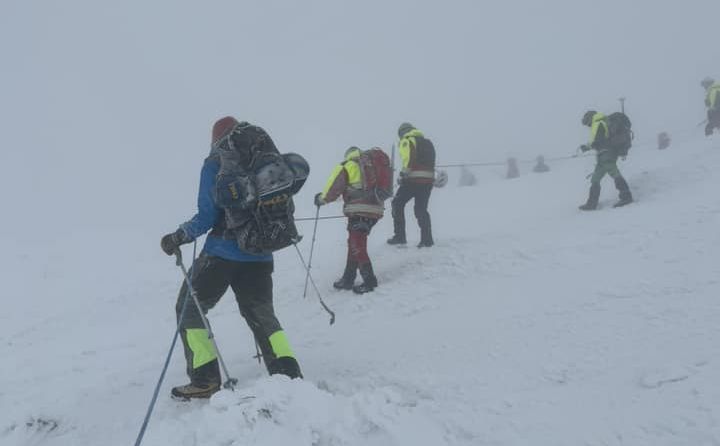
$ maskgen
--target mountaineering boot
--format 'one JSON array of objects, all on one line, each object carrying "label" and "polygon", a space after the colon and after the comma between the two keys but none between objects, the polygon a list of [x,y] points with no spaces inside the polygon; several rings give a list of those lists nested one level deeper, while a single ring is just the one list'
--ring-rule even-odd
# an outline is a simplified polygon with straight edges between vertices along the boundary
[{"label": "mountaineering boot", "polygon": [[390,245],[403,245],[407,243],[407,242],[405,237],[400,237],[396,235],[394,235],[394,236],[386,241]]},{"label": "mountaineering boot", "polygon": [[303,378],[299,364],[295,358],[287,356],[277,358],[269,364],[268,369],[270,375],[281,374],[287,376],[292,379]]},{"label": "mountaineering boot", "polygon": [[632,198],[622,199],[622,198],[612,206],[615,208],[616,208],[624,206],[633,202],[633,200]]},{"label": "mountaineering boot", "polygon": [[210,398],[212,395],[220,390],[220,382],[213,382],[209,383],[194,384],[192,383],[185,385],[172,388],[171,393],[172,397],[182,400],[199,399]]},{"label": "mountaineering boot", "polygon": [[589,196],[586,203],[580,206],[579,205],[579,209],[584,211],[597,209],[600,193],[601,189],[600,184],[594,183],[591,186],[589,193]]},{"label": "mountaineering boot", "polygon": [[363,283],[359,285],[353,287],[353,291],[357,294],[362,294],[373,291],[378,285],[377,279],[374,273],[372,265],[370,262],[359,266],[360,275],[363,279]]},{"label": "mountaineering boot", "polygon": [[615,177],[615,185],[619,192],[619,202],[615,203],[613,207],[621,207],[633,202],[632,194],[626,181],[622,176]]},{"label": "mountaineering boot", "polygon": [[213,360],[190,371],[191,383],[186,385],[174,387],[170,394],[175,398],[183,400],[188,400],[194,398],[208,398],[220,390],[221,379],[218,360]]},{"label": "mountaineering boot", "polygon": [[338,280],[333,283],[333,288],[340,290],[351,290],[353,287],[357,272],[357,263],[348,259],[343,276]]},{"label": "mountaineering boot", "polygon": [[350,290],[353,288],[354,284],[354,278],[352,279],[347,278],[344,276],[337,280],[338,281],[333,282],[333,287],[338,290]]},{"label": "mountaineering boot", "polygon": [[432,247],[434,244],[430,225],[429,221],[422,224],[421,229],[421,240],[417,247],[419,248],[428,247]]}]

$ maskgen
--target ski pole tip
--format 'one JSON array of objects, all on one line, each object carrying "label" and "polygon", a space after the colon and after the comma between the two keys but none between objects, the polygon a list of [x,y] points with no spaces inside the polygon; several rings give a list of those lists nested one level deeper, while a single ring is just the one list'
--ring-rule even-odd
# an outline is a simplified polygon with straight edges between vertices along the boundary
[{"label": "ski pole tip", "polygon": [[238,383],[238,379],[236,378],[228,378],[224,384],[223,385],[224,388],[227,389],[234,391]]}]

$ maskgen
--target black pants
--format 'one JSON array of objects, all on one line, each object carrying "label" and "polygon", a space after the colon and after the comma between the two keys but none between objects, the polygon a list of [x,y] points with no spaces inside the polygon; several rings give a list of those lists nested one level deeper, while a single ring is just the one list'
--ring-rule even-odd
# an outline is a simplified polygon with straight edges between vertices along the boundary
[{"label": "black pants", "polygon": [[[234,262],[202,253],[194,263],[190,272],[192,284],[204,313],[215,306],[228,288],[232,288],[241,313],[249,326],[262,353],[266,366],[271,374],[278,371],[277,358],[288,357],[296,364],[293,356],[279,322],[274,314],[273,301],[272,262]],[[176,307],[187,364],[187,372],[193,383],[220,381],[219,372],[214,348],[208,339],[199,311],[187,291],[187,284],[183,282]],[[183,320],[179,320],[184,304],[186,305]]]},{"label": "black pants", "polygon": [[404,211],[406,204],[412,199],[414,199],[414,213],[421,231],[421,242],[428,242],[432,243],[431,219],[427,208],[433,187],[433,184],[404,183],[398,189],[392,201],[392,212],[394,227],[395,237],[404,240],[406,239],[406,227]]},{"label": "black pants", "polygon": [[720,128],[720,109],[712,110],[714,109],[709,109],[707,113],[707,124],[705,130],[706,135],[711,136],[715,128]]}]

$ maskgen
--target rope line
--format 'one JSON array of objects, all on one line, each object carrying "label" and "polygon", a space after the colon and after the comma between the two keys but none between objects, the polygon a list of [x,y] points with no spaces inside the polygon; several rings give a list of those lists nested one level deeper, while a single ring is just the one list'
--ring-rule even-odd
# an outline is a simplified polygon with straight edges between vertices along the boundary
[{"label": "rope line", "polygon": [[[472,167],[481,167],[504,166],[508,165],[506,161],[499,161],[495,162],[477,162],[441,164],[435,166],[438,168]],[[548,158],[545,159],[546,162],[550,162],[568,160],[596,156],[592,153],[587,153],[583,154],[575,154],[571,155]],[[638,142],[634,143],[632,147],[636,148],[654,145],[657,142],[649,140],[641,140]],[[675,135],[683,135],[681,136],[697,133],[697,127],[675,132]],[[528,164],[535,163],[536,159],[517,160],[518,164]],[[684,142],[688,139],[682,139],[680,140],[672,140],[675,144]],[[672,134],[667,133],[672,137]]]}]

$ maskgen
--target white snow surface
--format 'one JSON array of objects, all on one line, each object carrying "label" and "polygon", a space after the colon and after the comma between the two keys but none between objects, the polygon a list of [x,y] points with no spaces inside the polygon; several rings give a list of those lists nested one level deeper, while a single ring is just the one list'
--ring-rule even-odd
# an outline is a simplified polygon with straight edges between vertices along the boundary
[{"label": "white snow surface", "polygon": [[[176,349],[143,444],[184,446],[277,445],[569,445],[720,445],[720,261],[720,176],[720,142],[696,138],[662,151],[636,148],[621,166],[638,202],[613,210],[616,192],[610,180],[604,179],[601,210],[584,214],[576,209],[586,198],[588,184],[583,179],[595,163],[591,157],[552,163],[550,173],[533,175],[525,164],[520,179],[502,180],[503,168],[475,170],[481,178],[478,187],[456,188],[457,172],[451,171],[450,186],[435,190],[430,203],[437,246],[421,250],[414,248],[418,236],[411,205],[407,207],[409,244],[405,249],[385,245],[392,226],[389,212],[371,234],[370,251],[381,286],[364,297],[333,290],[331,284],[343,268],[346,235],[343,220],[320,221],[312,272],[326,300],[338,315],[332,327],[312,292],[303,300],[304,272],[293,249],[276,255],[275,306],[307,379],[269,378],[253,358],[254,344],[230,293],[208,314],[231,373],[241,381],[236,391],[221,391],[208,401],[177,402],[168,397],[171,386],[186,383],[181,347]],[[115,225],[98,220],[59,234],[36,231],[30,236],[2,235],[6,254],[1,261],[5,294],[0,320],[0,442],[3,446],[56,445],[133,445],[175,330],[174,306],[181,273],[159,249],[159,238],[192,210],[176,208],[149,223]],[[297,216],[312,216],[311,191],[306,191]],[[309,253],[312,222],[302,222],[304,253]],[[322,208],[325,216],[339,213],[338,204]]]}]

